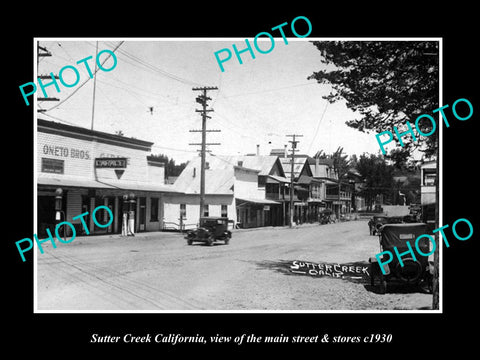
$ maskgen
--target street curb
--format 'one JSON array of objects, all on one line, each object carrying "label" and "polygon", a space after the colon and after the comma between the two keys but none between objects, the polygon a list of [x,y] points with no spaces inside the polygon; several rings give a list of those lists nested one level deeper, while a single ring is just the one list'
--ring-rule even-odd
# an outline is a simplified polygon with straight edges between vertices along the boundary
[{"label": "street curb", "polygon": [[[75,239],[82,240],[88,240],[92,241],[96,239],[107,239],[130,240],[135,241],[135,239],[147,239],[154,238],[160,239],[164,238],[169,235],[173,236],[178,237],[183,240],[186,232],[182,233],[178,231],[151,231],[145,232],[136,233],[135,236],[123,236],[120,234],[98,234],[77,236]],[[232,233],[237,233],[257,231],[267,230],[271,231],[290,230],[294,230],[302,228],[309,228],[313,227],[322,226],[335,225],[333,224],[327,224],[321,225],[318,223],[308,223],[306,224],[297,225],[291,228],[288,225],[284,226],[271,226],[257,227],[241,229],[231,229]],[[355,220],[347,221],[349,222],[363,220],[362,219]]]},{"label": "street curb", "polygon": [[[315,227],[317,226],[334,225],[332,224],[324,224],[322,225],[318,223],[305,223],[307,224],[303,224],[297,225],[291,228],[288,225],[284,226],[271,226],[257,227],[241,229],[233,229],[230,231],[235,232],[241,232],[256,231],[265,229],[274,230],[293,230],[303,228]],[[361,221],[365,219],[356,219],[358,220],[343,221],[346,222]],[[340,223],[339,221],[338,223],[334,223],[336,224]]]}]

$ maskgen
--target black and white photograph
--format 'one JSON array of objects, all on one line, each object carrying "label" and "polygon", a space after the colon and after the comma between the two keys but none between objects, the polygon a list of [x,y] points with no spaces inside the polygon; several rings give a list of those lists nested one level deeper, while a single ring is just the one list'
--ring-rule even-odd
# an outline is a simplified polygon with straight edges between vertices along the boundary
[{"label": "black and white photograph", "polygon": [[[210,40],[122,39],[37,39],[39,84],[37,94],[36,162],[37,178],[36,311],[219,311],[372,311],[408,311],[439,310],[439,302],[433,307],[434,244],[425,239],[422,250],[394,258],[394,245],[402,253],[422,234],[435,228],[437,148],[436,124],[426,121],[414,124],[425,137],[393,131],[393,125],[403,130],[406,121],[438,108],[441,39],[317,39],[264,36],[253,39]],[[375,135],[387,129],[404,142],[385,140]],[[382,260],[388,270],[384,275],[381,270]],[[306,25],[311,26],[307,18],[298,18]]]},{"label": "black and white photograph", "polygon": [[129,16],[90,14],[92,22],[76,22],[76,15],[57,21],[22,22],[25,31],[16,38],[16,58],[5,105],[18,113],[10,117],[12,142],[4,143],[5,170],[15,171],[4,191],[9,194],[4,219],[6,256],[13,265],[6,277],[15,320],[8,320],[10,344],[20,343],[27,330],[38,335],[30,342],[46,346],[47,333],[56,344],[91,353],[103,350],[153,351],[162,358],[182,351],[257,352],[260,347],[281,353],[289,346],[299,355],[308,349],[323,354],[345,347],[389,354],[424,344],[424,354],[441,348],[471,345],[474,333],[463,326],[466,319],[474,316],[477,245],[476,193],[469,180],[475,181],[475,127],[478,100],[471,86],[478,75],[467,7],[445,11],[443,18],[405,5],[400,10],[375,12],[370,4],[360,11],[322,7],[262,14],[245,7],[243,14],[222,10],[207,17],[132,8]]}]

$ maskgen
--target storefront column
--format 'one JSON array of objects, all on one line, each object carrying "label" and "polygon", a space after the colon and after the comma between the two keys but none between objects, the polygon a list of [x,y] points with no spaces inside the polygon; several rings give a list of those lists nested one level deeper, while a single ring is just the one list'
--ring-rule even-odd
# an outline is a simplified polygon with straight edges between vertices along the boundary
[{"label": "storefront column", "polygon": [[91,197],[90,200],[90,206],[89,215],[90,213],[89,229],[90,233],[93,233],[94,231],[94,224],[95,226],[93,219],[93,212],[95,208],[95,197]]},{"label": "storefront column", "polygon": [[[104,211],[104,219],[102,219],[102,223],[107,223],[109,220],[108,215],[106,211]],[[109,200],[106,196],[104,199],[104,203],[103,205],[108,208],[110,208],[109,205]],[[107,233],[112,231],[111,230],[112,225],[108,225],[110,226],[107,229]]]},{"label": "storefront column", "polygon": [[118,196],[115,196],[114,201],[114,218],[113,229],[113,233],[117,233],[118,231],[118,222],[119,204],[119,200]]}]

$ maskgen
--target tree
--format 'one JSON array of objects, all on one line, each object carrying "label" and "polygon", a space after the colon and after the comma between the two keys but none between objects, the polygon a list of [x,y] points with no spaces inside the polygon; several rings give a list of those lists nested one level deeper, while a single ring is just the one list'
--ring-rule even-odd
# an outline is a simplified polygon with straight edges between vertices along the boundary
[{"label": "tree", "polygon": [[408,166],[408,162],[410,155],[408,151],[402,148],[396,148],[392,150],[391,150],[389,154],[384,156],[386,157],[385,158],[392,161],[395,169],[402,170],[406,169]]},{"label": "tree", "polygon": [[[323,42],[315,41],[313,43],[321,53],[321,62],[329,67],[314,73],[307,79],[316,79],[320,84],[329,83],[333,89],[325,98],[331,103],[344,98],[347,107],[360,113],[360,119],[347,120],[346,124],[361,131],[372,130],[379,132],[391,130],[394,125],[401,129],[406,121],[413,122],[420,114],[429,114],[439,107],[439,41],[331,41]],[[437,161],[437,183],[439,176],[438,151],[438,130],[428,137],[419,137],[417,142],[405,140],[405,148],[410,154],[415,147],[423,151],[427,157],[435,156]],[[436,246],[434,257],[433,298],[432,309],[439,309],[439,246]],[[428,133],[433,126],[422,122],[418,124],[423,133]],[[438,229],[438,186],[436,186],[436,225]],[[438,231],[435,235],[437,245],[439,241]]]},{"label": "tree", "polygon": [[313,157],[313,158],[318,159],[316,158],[321,159],[327,159],[328,157],[328,156],[323,150],[319,150]]},{"label": "tree", "polygon": [[[315,79],[321,84],[330,84],[332,91],[323,97],[331,103],[344,99],[347,107],[361,114],[361,118],[349,120],[346,124],[360,131],[373,130],[380,132],[391,129],[395,126],[402,129],[406,121],[414,121],[420,114],[429,113],[438,107],[439,82],[438,49],[438,41],[314,41],[313,43],[321,53],[321,62],[326,65],[328,70],[321,70],[310,75],[307,79]],[[432,136],[419,138],[416,143],[405,139],[406,147],[410,150],[425,145],[423,149],[428,157],[435,154],[438,130]],[[418,124],[427,132],[431,124],[427,122]]]},{"label": "tree", "polygon": [[364,180],[362,188],[358,193],[365,198],[367,209],[371,211],[375,200],[378,195],[388,196],[391,192],[393,184],[393,167],[387,164],[383,156],[371,154],[361,154],[357,162],[357,170]]},{"label": "tree", "polygon": [[186,163],[182,163],[178,165],[176,165],[175,160],[171,159],[169,159],[167,155],[162,154],[158,154],[156,155],[152,154],[151,157],[156,158],[163,162],[165,165],[165,178],[173,176],[178,176],[182,172],[186,165]]}]

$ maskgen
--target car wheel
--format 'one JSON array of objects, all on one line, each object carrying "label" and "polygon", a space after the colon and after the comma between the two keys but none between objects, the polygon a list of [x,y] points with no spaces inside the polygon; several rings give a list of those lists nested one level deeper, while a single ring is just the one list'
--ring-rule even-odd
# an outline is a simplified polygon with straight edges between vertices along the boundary
[{"label": "car wheel", "polygon": [[188,239],[187,242],[188,245],[192,245],[193,241],[190,239]]},{"label": "car wheel", "polygon": [[209,236],[207,240],[207,245],[209,246],[213,246],[214,241],[214,237],[213,236]]},{"label": "car wheel", "polygon": [[422,267],[421,263],[417,260],[412,258],[407,258],[403,260],[404,266],[400,266],[399,262],[395,268],[396,276],[405,283],[410,284],[418,284],[419,281],[422,274]]}]

